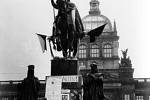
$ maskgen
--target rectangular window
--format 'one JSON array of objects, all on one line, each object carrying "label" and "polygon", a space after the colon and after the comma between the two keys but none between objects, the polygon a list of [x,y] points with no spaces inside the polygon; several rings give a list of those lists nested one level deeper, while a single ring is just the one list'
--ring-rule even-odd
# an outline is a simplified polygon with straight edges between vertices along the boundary
[{"label": "rectangular window", "polygon": [[144,96],[136,96],[136,100],[144,100],[143,97]]},{"label": "rectangular window", "polygon": [[110,44],[106,44],[103,48],[103,56],[106,58],[111,58],[112,56],[112,49]]},{"label": "rectangular window", "polygon": [[80,45],[79,48],[79,58],[86,58],[86,46],[84,45]]},{"label": "rectangular window", "polygon": [[90,56],[93,57],[99,57],[99,49],[91,49]]},{"label": "rectangular window", "polygon": [[93,45],[91,45],[90,52],[90,57],[99,57],[99,46],[95,44]]},{"label": "rectangular window", "polygon": [[86,50],[79,50],[79,58],[86,58]]},{"label": "rectangular window", "polygon": [[125,94],[124,96],[124,100],[130,100],[130,95],[129,94]]}]

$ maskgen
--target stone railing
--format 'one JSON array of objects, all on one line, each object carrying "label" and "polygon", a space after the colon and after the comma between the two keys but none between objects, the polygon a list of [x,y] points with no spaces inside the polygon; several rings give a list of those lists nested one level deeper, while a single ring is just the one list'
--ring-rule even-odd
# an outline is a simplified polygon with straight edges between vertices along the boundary
[{"label": "stone railing", "polygon": [[[20,80],[16,80],[14,81],[0,81],[0,100],[17,100],[18,96],[18,84],[22,82]],[[44,98],[45,94],[45,80],[40,80],[41,85],[39,95],[39,99],[42,100]]]}]

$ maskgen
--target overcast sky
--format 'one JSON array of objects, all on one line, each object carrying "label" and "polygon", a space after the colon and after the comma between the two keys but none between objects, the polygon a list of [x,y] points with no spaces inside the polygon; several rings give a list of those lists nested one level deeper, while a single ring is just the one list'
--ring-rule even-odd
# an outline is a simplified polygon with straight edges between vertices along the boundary
[{"label": "overcast sky", "polygon": [[[50,0],[0,0],[0,80],[12,80],[16,79],[17,80],[22,79],[26,77],[27,65],[32,64],[36,65],[35,71],[35,75],[41,79],[44,79],[46,75],[50,75],[50,64],[51,56],[49,52],[43,54],[37,37],[34,33],[39,33],[47,35],[51,35],[51,31],[53,20],[53,14],[51,5]],[[128,54],[131,58],[134,70],[134,77],[145,77],[150,78],[149,70],[150,70],[149,58],[150,56],[150,45],[147,43],[150,43],[149,35],[150,33],[149,26],[150,18],[150,14],[149,9],[150,9],[148,0],[100,0],[100,6],[101,14],[107,16],[111,20],[112,24],[114,20],[116,21],[118,34],[120,36],[119,43],[120,44],[119,51],[119,56],[121,57],[121,50],[128,48]],[[87,15],[90,7],[89,4],[90,0],[70,0],[75,3],[79,11],[82,18]]]}]

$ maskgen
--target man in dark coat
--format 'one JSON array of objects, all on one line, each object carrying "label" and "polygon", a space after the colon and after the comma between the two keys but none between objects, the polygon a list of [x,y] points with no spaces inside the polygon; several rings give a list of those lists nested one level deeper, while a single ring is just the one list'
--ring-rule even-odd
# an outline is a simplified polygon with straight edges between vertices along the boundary
[{"label": "man in dark coat", "polygon": [[34,65],[29,65],[28,68],[27,78],[24,79],[21,83],[19,87],[19,92],[20,96],[19,94],[19,100],[37,100],[38,96],[39,89],[40,87],[40,83],[38,79],[38,77],[37,79],[34,75]]},{"label": "man in dark coat", "polygon": [[84,87],[83,91],[84,90],[83,100],[102,100],[104,99],[103,88],[103,82],[101,76],[103,76],[103,74],[98,73],[97,67],[98,66],[94,63],[90,65],[91,67],[91,72],[89,74],[88,73],[86,77],[84,77],[83,86],[84,84],[83,89]]}]

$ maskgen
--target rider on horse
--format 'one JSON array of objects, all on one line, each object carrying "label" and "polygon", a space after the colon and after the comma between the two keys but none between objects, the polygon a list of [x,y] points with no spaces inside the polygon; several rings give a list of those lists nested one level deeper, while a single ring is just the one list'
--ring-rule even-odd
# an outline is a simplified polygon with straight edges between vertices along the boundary
[{"label": "rider on horse", "polygon": [[[58,15],[56,17],[54,22],[56,26],[56,31],[52,34],[57,37],[58,36],[59,36],[60,42],[58,43],[58,47],[59,45],[61,49],[59,50],[66,51],[69,49],[69,52],[74,51],[73,56],[75,56],[77,51],[77,47],[78,41],[79,38],[83,37],[83,32],[84,30],[82,22],[78,11],[74,3],[71,3],[70,0],[57,0],[56,3],[52,0],[51,0],[52,6],[56,9],[58,9]],[[63,55],[66,56],[67,56],[67,52],[63,52]]]}]

